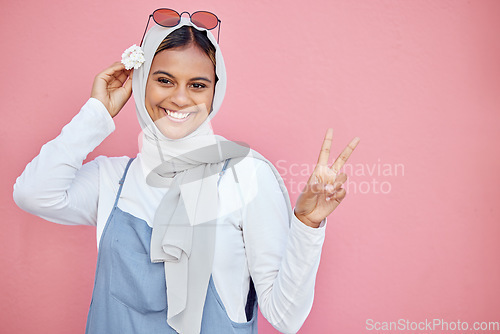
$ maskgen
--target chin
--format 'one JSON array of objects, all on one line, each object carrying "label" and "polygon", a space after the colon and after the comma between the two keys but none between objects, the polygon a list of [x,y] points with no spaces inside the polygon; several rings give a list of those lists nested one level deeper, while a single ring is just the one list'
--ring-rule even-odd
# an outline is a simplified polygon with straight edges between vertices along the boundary
[{"label": "chin", "polygon": [[166,137],[173,140],[182,138],[193,132],[192,130],[188,129],[185,127],[175,127],[170,124],[168,124],[168,120],[166,118],[162,118],[154,122],[158,130]]},{"label": "chin", "polygon": [[173,140],[180,139],[185,137],[192,132],[182,131],[172,131],[172,129],[159,128],[160,132],[166,137]]}]

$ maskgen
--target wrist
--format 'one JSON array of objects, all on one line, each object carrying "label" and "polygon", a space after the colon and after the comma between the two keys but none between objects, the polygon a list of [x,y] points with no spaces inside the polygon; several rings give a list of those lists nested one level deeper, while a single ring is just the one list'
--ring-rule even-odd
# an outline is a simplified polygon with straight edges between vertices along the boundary
[{"label": "wrist", "polygon": [[297,218],[299,220],[304,224],[308,226],[313,228],[317,228],[320,226],[321,222],[316,223],[307,218],[306,216],[298,214],[297,214],[294,209],[294,214]]}]

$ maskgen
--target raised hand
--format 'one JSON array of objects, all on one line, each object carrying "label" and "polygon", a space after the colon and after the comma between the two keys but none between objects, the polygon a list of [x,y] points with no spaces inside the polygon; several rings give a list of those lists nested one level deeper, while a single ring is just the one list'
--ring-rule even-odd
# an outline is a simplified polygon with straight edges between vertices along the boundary
[{"label": "raised hand", "polygon": [[116,116],[131,96],[132,90],[131,70],[126,70],[124,65],[120,62],[116,62],[100,73],[95,77],[92,89],[91,96],[101,101],[107,109],[112,117]]},{"label": "raised hand", "polygon": [[305,224],[312,227],[319,227],[320,223],[337,207],[344,198],[346,194],[345,189],[341,187],[347,180],[347,175],[344,173],[339,174],[339,172],[346,162],[351,154],[361,140],[356,136],[338,157],[332,165],[328,167],[328,163],[333,134],[333,129],[328,129],[321,149],[317,164],[305,187],[297,200],[295,208],[295,216]]}]

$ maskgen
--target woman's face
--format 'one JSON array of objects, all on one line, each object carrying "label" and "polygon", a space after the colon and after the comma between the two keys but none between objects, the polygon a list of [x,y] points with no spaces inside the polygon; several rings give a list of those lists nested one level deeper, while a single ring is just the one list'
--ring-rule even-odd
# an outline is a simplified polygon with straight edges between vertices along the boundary
[{"label": "woman's face", "polygon": [[168,49],[160,52],[154,57],[146,86],[145,105],[150,116],[160,131],[167,137],[171,139],[183,138],[198,128],[209,115],[213,99],[215,84],[215,74],[214,65],[206,53],[193,44],[180,48]]}]

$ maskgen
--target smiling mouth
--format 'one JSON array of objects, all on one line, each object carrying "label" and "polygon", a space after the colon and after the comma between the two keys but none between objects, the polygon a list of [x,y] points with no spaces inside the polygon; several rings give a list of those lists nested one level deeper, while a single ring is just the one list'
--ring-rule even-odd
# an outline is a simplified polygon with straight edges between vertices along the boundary
[{"label": "smiling mouth", "polygon": [[183,112],[168,110],[170,109],[161,108],[165,113],[170,120],[177,122],[182,122],[186,120],[192,113],[193,112]]}]

